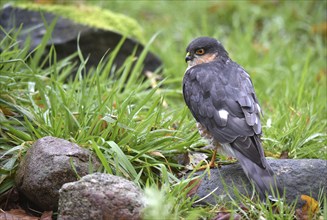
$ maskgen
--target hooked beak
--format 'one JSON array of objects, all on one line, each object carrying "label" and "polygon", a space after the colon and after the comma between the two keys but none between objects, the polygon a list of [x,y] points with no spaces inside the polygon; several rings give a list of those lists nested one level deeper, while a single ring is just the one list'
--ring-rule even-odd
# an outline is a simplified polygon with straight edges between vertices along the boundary
[{"label": "hooked beak", "polygon": [[185,59],[185,62],[189,62],[188,61],[192,60],[192,55],[191,57],[190,52],[187,52]]}]

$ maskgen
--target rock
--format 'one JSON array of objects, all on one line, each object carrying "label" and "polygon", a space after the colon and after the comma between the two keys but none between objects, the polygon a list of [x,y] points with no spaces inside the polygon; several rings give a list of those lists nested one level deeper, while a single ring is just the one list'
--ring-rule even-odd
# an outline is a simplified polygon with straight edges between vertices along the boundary
[{"label": "rock", "polygon": [[65,140],[49,136],[37,140],[27,152],[25,157],[19,166],[15,178],[16,185],[20,193],[22,193],[35,205],[44,210],[56,210],[58,206],[59,194],[59,190],[64,183],[76,181],[78,176],[88,175],[90,167],[96,170],[100,165],[96,158],[87,150],[78,146],[78,145]]},{"label": "rock", "polygon": [[123,219],[136,220],[141,219],[141,212],[144,208],[143,195],[140,189],[132,182],[120,177],[108,174],[96,173],[85,176],[78,181],[64,184],[60,190],[60,194],[58,216],[58,220],[71,220],[75,219],[84,220],[96,220],[100,219],[111,220],[125,220]]},{"label": "rock", "polygon": [[[57,15],[51,12],[61,11],[69,13],[74,13],[74,17],[78,20],[85,21],[81,18],[93,15],[90,19],[94,19],[94,13],[98,13],[96,16],[98,21],[114,24],[108,29],[91,26],[89,24],[98,24],[95,22],[86,24],[78,23],[66,18],[59,16],[53,31],[51,39],[47,43],[44,53],[46,57],[49,53],[52,44],[55,46],[57,59],[60,60],[76,52],[78,43],[84,57],[89,57],[85,68],[96,67],[108,50],[111,51],[116,47],[125,34],[127,36],[114,61],[117,70],[123,64],[126,58],[133,54],[134,49],[137,48],[135,55],[138,58],[145,47],[138,40],[131,37],[141,38],[139,29],[137,22],[125,16],[111,12],[113,15],[106,19],[117,19],[109,21],[100,18],[110,12],[107,10],[101,10],[94,8],[83,7],[76,10],[75,6],[47,6],[28,4],[31,8],[26,7],[6,5],[0,12],[0,25],[8,32],[14,28],[18,28],[22,23],[23,25],[17,39],[21,47],[24,47],[26,40],[30,35],[31,39],[30,51],[32,51],[41,43],[42,39],[46,33],[46,28],[42,16],[48,25],[55,19]],[[161,60],[151,52],[148,52],[143,63],[144,67],[143,71],[154,71],[159,68],[162,64]],[[4,38],[6,34],[0,30],[0,39]],[[79,43],[76,41],[80,33]],[[74,60],[80,62],[79,57]]]},{"label": "rock", "polygon": [[[327,187],[327,161],[318,159],[281,159],[277,160],[267,160],[276,174],[278,179],[281,181],[285,188],[286,192],[286,202],[291,203],[299,199],[299,196],[303,194],[308,195],[318,200],[319,194],[323,192],[326,193]],[[250,183],[239,164],[225,165],[218,169],[211,169],[209,179],[207,175],[202,179],[201,183],[195,195],[203,198],[211,192],[216,189],[214,193],[203,200],[202,201],[203,203],[216,204],[215,196],[222,199],[229,199],[225,190],[227,189],[231,197],[235,198],[233,187],[237,188],[241,194],[251,196],[253,189]],[[203,171],[195,173],[200,176],[203,172]]]}]

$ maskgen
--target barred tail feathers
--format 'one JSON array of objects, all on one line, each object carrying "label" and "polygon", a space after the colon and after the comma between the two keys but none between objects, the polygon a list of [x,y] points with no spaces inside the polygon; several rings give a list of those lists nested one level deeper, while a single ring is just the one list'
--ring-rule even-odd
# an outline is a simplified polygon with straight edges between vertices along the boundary
[{"label": "barred tail feathers", "polygon": [[259,166],[248,158],[236,150],[235,149],[234,153],[240,164],[247,177],[254,183],[259,194],[261,200],[265,200],[267,195],[270,197],[276,198],[281,192],[279,188],[277,180],[275,175],[273,171],[268,163],[265,158],[262,158],[262,162],[264,163],[265,168],[263,168]]}]

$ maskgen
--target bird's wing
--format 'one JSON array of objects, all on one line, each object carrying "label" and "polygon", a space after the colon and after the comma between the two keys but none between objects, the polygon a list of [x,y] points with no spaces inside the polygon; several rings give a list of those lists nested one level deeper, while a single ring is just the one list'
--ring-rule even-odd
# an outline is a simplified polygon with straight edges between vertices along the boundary
[{"label": "bird's wing", "polygon": [[183,82],[183,92],[185,101],[196,120],[206,128],[219,143],[224,144],[229,144],[235,149],[261,167],[265,168],[264,154],[260,141],[261,128],[260,119],[260,108],[254,90],[252,83],[248,74],[238,65],[230,60],[226,63],[218,62],[207,63],[194,66],[186,71]]}]

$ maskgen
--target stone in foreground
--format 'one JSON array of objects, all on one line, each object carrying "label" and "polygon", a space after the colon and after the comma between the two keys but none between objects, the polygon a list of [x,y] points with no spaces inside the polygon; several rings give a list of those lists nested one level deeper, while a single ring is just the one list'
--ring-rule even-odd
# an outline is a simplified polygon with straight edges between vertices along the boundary
[{"label": "stone in foreground", "polygon": [[107,174],[97,173],[85,176],[78,181],[64,184],[60,190],[59,211],[58,220],[71,220],[75,219],[84,220],[96,220],[100,219],[111,220],[124,220],[122,219],[136,220],[141,219],[141,212],[144,208],[143,195],[139,187],[138,187],[132,182],[120,177]]},{"label": "stone in foreground", "polygon": [[[327,187],[327,161],[318,159],[280,159],[278,160],[268,160],[268,162],[274,171],[277,177],[286,190],[285,198],[287,203],[291,203],[295,201],[300,201],[300,195],[308,195],[318,200],[321,193],[326,193]],[[236,198],[234,191],[235,188],[243,195],[251,196],[253,192],[253,188],[239,164],[237,163],[230,165],[224,165],[218,169],[211,169],[210,174],[210,178],[206,175],[202,180],[197,192],[196,196],[203,198],[213,191],[215,192],[201,201],[204,203],[216,204],[218,199],[229,199],[226,190],[232,198]],[[195,173],[200,176],[203,172],[203,171]]]},{"label": "stone in foreground", "polygon": [[93,157],[89,151],[77,145],[66,140],[48,136],[37,140],[27,152],[25,157],[19,166],[15,179],[16,185],[20,193],[24,194],[28,199],[28,200],[39,208],[45,210],[56,210],[58,206],[59,194],[59,190],[64,183],[75,181],[77,180],[77,176],[83,176],[88,174],[91,167],[95,170],[100,166],[100,164],[95,157]]}]

